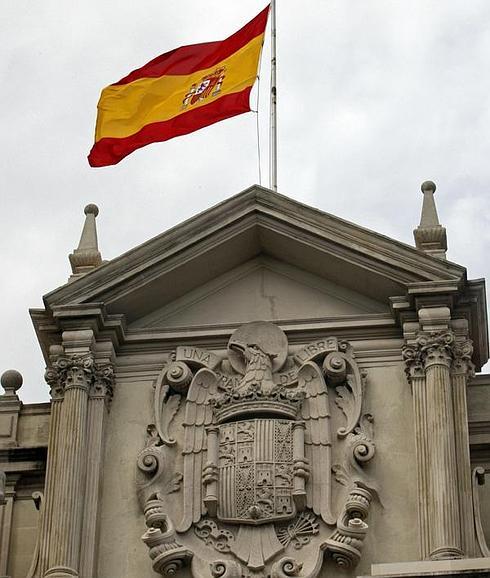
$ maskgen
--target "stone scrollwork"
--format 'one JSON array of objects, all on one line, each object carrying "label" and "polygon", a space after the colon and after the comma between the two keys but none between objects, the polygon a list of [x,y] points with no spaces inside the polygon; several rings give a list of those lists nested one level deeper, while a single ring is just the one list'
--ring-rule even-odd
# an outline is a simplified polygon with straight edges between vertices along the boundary
[{"label": "stone scrollwork", "polygon": [[[138,456],[138,492],[148,526],[143,540],[148,547],[154,570],[161,574],[173,573],[189,561],[194,551],[191,571],[196,576],[228,577],[315,578],[321,569],[325,551],[340,566],[351,567],[358,563],[367,529],[366,517],[377,490],[365,468],[375,455],[372,415],[362,412],[367,377],[357,364],[351,344],[333,337],[320,339],[290,353],[287,338],[280,328],[268,322],[255,322],[239,327],[230,338],[226,352],[223,357],[192,346],[179,346],[157,378],[154,390],[154,419],[148,427],[146,444]],[[336,467],[332,462],[332,446],[338,444],[345,461]],[[344,487],[335,488],[331,471]],[[311,552],[316,552],[317,560],[311,567]],[[337,427],[333,432],[332,417],[335,413]]]},{"label": "stone scrollwork", "polygon": [[286,578],[295,577],[299,576],[303,567],[303,563],[299,562],[295,559],[290,557],[284,557],[274,564],[273,565],[271,571],[271,578]]},{"label": "stone scrollwork", "polygon": [[154,493],[154,487],[158,482],[158,495],[165,495],[171,494],[180,490],[183,476],[179,471],[173,471],[167,466],[170,458],[166,453],[166,448],[162,445],[161,440],[153,424],[150,424],[147,429],[147,442],[145,447],[138,456],[137,461],[137,466],[139,474],[137,478],[137,485],[138,493],[141,504],[145,504],[149,496]]},{"label": "stone scrollwork", "polygon": [[376,448],[373,438],[374,436],[374,420],[372,414],[363,414],[360,419],[358,424],[352,433],[347,436],[344,448],[344,458],[342,463],[336,464],[331,468],[337,481],[348,488],[355,486],[361,486],[367,488],[379,499],[377,485],[363,468],[367,463],[372,460],[375,454]]},{"label": "stone scrollwork", "polygon": [[372,494],[367,490],[356,486],[351,489],[343,511],[339,517],[336,530],[330,538],[326,540],[325,544],[328,552],[339,567],[346,568],[351,568],[357,565],[361,556],[363,544],[369,527],[365,521],[367,517],[372,499]]},{"label": "stone scrollwork", "polygon": [[173,361],[167,369],[166,376],[168,385],[177,393],[182,394],[186,393],[193,376],[192,372],[188,366],[182,361]]},{"label": "stone scrollwork", "polygon": [[234,561],[226,560],[215,560],[210,565],[210,570],[212,578],[243,578],[242,569],[239,563]]},{"label": "stone scrollwork", "polygon": [[183,566],[188,564],[193,556],[192,552],[178,543],[176,539],[176,535],[174,527],[169,517],[164,511],[164,507],[161,500],[155,499],[147,501],[144,511],[146,523],[148,529],[142,537],[143,542],[149,547],[149,555],[152,562],[153,570],[157,573],[166,576],[171,576],[177,573]]}]

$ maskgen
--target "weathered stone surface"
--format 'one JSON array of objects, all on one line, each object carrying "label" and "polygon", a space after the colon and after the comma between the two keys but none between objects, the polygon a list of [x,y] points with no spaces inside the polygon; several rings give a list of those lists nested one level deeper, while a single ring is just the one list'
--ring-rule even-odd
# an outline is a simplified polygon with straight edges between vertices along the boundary
[{"label": "weathered stone surface", "polygon": [[[31,312],[46,363],[52,403],[24,408],[12,388],[0,400],[0,418],[9,436],[0,437],[0,470],[6,473],[5,505],[0,507],[0,573],[15,578],[37,577],[126,578],[173,574],[183,577],[353,577],[357,575],[421,575],[486,571],[485,559],[419,562],[432,554],[477,556],[484,550],[475,541],[470,462],[490,471],[490,378],[472,375],[489,357],[483,282],[467,281],[465,268],[431,255],[428,245],[412,248],[258,187],[254,187],[104,265],[87,253],[72,282],[44,296],[44,309]],[[94,208],[88,212],[81,250],[96,251]],[[479,486],[483,540],[490,527],[487,485]],[[31,497],[40,489],[45,493],[40,517]]]}]

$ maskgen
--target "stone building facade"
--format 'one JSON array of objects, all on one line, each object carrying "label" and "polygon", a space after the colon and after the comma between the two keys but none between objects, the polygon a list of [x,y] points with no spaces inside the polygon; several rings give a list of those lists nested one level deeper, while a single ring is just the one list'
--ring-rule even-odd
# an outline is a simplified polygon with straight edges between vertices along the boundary
[{"label": "stone building facade", "polygon": [[488,359],[488,335],[484,280],[468,280],[465,268],[446,260],[446,233],[436,217],[433,182],[423,184],[424,201],[420,226],[415,231],[416,249],[254,185],[243,192],[109,262],[103,262],[97,246],[95,205],[88,205],[80,245],[70,256],[73,273],[68,283],[44,296],[44,307],[30,312],[46,365],[45,379],[50,389],[50,403],[23,405],[17,394],[23,379],[15,370],[3,373],[0,423],[0,576],[12,578],[128,578],[170,575],[200,578],[358,576],[489,575],[490,493],[483,483],[490,468],[490,376],[477,374]]}]

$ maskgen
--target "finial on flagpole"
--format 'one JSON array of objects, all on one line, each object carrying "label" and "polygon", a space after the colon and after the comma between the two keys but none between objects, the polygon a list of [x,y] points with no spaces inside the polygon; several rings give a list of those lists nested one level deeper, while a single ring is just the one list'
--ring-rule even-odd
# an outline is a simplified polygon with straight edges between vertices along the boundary
[{"label": "finial on flagpole", "polygon": [[70,280],[77,278],[89,272],[102,264],[101,254],[98,249],[98,243],[96,225],[96,218],[99,212],[98,207],[94,204],[90,204],[85,207],[84,211],[86,216],[84,225],[78,247],[74,252],[69,255],[69,259],[72,269],[73,274],[71,275]]},{"label": "finial on flagpole", "polygon": [[271,80],[270,103],[270,188],[277,192],[277,97],[276,74],[277,70],[276,53],[276,4],[275,0],[271,0]]},{"label": "finial on flagpole", "polygon": [[447,244],[446,229],[440,225],[434,198],[434,194],[436,190],[436,185],[431,181],[426,181],[421,185],[421,189],[424,196],[420,222],[420,224],[413,232],[416,245],[417,248],[431,255],[442,259],[446,259]]}]

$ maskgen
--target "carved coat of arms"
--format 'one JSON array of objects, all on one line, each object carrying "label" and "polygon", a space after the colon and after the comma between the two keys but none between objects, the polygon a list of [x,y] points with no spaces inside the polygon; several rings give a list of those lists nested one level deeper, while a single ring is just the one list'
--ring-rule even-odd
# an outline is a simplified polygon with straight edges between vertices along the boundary
[{"label": "carved coat of arms", "polygon": [[179,346],[155,384],[155,421],[148,426],[148,443],[138,457],[138,492],[145,515],[147,530],[142,539],[148,546],[154,570],[161,574],[173,574],[184,565],[190,565],[194,576],[302,576],[314,578],[321,569],[325,556],[330,556],[339,566],[350,567],[358,562],[368,526],[366,520],[376,488],[363,467],[374,457],[375,447],[372,438],[372,416],[362,412],[364,380],[347,342],[329,336],[289,352],[287,338],[280,328],[268,322],[254,322],[239,327],[230,338],[226,355],[222,356],[194,347]]}]

